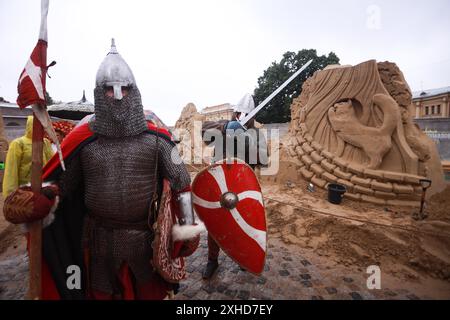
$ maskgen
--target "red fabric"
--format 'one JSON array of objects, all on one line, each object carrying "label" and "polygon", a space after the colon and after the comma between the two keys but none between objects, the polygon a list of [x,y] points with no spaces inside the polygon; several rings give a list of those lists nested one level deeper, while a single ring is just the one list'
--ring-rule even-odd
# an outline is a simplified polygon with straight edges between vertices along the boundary
[{"label": "red fabric", "polygon": [[183,241],[175,241],[173,244],[172,256],[171,256],[173,259],[179,257],[179,255],[183,246]]},{"label": "red fabric", "polygon": [[[61,148],[64,160],[78,147],[80,143],[91,137],[94,133],[90,130],[88,122],[74,129],[66,136],[61,145]],[[58,154],[55,154],[49,161],[43,169],[43,180],[47,179],[54,170],[60,166],[60,162]],[[158,128],[152,123],[148,121],[147,124],[149,130],[154,131],[158,130],[158,133],[161,135],[166,136],[166,138],[171,139],[171,134],[166,129],[162,128]]]},{"label": "red fabric", "polygon": [[172,253],[171,255],[172,259],[179,258],[187,257],[193,254],[197,249],[199,245],[200,237],[200,235],[198,235],[192,239],[181,241],[175,241],[173,244],[173,248]]},{"label": "red fabric", "polygon": [[178,191],[173,191],[173,194],[176,195],[187,192],[190,192],[191,190],[191,186],[189,185],[185,187],[185,188]]},{"label": "red fabric", "polygon": [[[26,186],[27,187],[21,187],[14,191],[5,199],[3,211],[6,220],[12,223],[17,224],[28,223],[45,218],[49,213],[55,202],[55,197],[53,196],[50,200],[43,192],[39,193],[34,193],[30,187]],[[53,190],[48,187],[41,189],[44,190]]]},{"label": "red fabric", "polygon": [[[91,132],[87,123],[80,126],[71,131],[69,135],[64,139],[61,145],[62,155],[63,153],[63,159],[67,159],[67,158],[79,145],[81,143],[92,136],[94,132]],[[51,173],[60,166],[60,161],[57,152],[47,163],[43,169],[43,180],[45,181]]]},{"label": "red fabric", "polygon": [[[133,287],[128,266],[124,265],[120,271],[119,278],[125,288],[123,299],[164,299],[169,288],[167,283],[163,281],[160,277],[155,277],[151,282],[141,286],[136,286],[136,295],[134,294]],[[76,149],[81,143],[91,137],[93,133],[89,128],[87,123],[72,130],[68,136],[64,140],[61,145],[63,159],[67,159]],[[42,258],[42,300],[56,300],[61,299],[59,295],[47,264]],[[59,157],[56,153],[43,169],[43,180],[45,181],[60,165]],[[157,128],[153,123],[147,122],[149,130],[154,131],[158,130],[160,135],[165,135],[168,139],[172,139],[170,133],[166,130],[162,128]],[[95,299],[107,298],[112,299],[112,297],[99,292],[91,292],[88,290],[88,297]],[[88,252],[85,252],[85,263],[88,263]],[[27,233],[28,248],[29,246],[29,237]]]},{"label": "red fabric", "polygon": [[[60,296],[53,280],[48,266],[45,260],[46,259],[42,259],[41,266],[41,285],[42,289],[41,298],[43,300],[59,300]],[[27,249],[29,255],[30,253],[30,238],[29,233],[26,233],[25,235],[27,242]]]},{"label": "red fabric", "polygon": [[126,263],[123,263],[119,271],[118,279],[123,289],[123,296],[119,297],[115,297],[110,294],[95,290],[91,290],[91,299],[96,300],[112,300],[116,299],[127,300],[161,300],[167,297],[167,291],[170,290],[165,282],[156,277],[147,283],[140,285],[136,285],[136,288],[134,288],[133,282],[129,267]]},{"label": "red fabric", "polygon": [[21,109],[34,104],[46,105],[45,95],[46,89],[46,77],[47,67],[46,63],[47,57],[47,42],[40,39],[33,51],[25,67],[20,76],[18,86],[18,94],[17,103]]}]

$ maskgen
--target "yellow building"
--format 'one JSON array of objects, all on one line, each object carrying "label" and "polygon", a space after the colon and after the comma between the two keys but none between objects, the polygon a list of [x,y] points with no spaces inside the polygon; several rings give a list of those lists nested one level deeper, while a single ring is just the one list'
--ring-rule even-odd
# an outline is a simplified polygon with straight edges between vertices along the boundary
[{"label": "yellow building", "polygon": [[420,92],[415,92],[413,95],[413,102],[416,109],[415,118],[450,118],[450,87],[445,87],[443,88],[433,89]]},{"label": "yellow building", "polygon": [[233,111],[231,104],[227,103],[215,106],[207,107],[201,110],[201,114],[202,114],[207,118],[204,120],[209,121],[230,120],[232,119]]},{"label": "yellow building", "polygon": [[450,181],[450,87],[446,87],[435,89],[422,91],[413,93],[413,103],[415,107],[415,118],[414,120],[419,126],[429,137],[435,141],[440,155],[446,180]]}]

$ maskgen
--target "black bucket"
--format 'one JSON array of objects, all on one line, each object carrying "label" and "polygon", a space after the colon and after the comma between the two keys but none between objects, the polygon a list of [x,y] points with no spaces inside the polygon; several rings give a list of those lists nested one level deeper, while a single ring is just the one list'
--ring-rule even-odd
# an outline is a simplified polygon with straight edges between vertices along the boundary
[{"label": "black bucket", "polygon": [[346,191],[346,187],[342,185],[338,184],[329,184],[328,187],[328,201],[331,203],[335,204],[339,204],[342,202],[342,198],[344,194]]}]

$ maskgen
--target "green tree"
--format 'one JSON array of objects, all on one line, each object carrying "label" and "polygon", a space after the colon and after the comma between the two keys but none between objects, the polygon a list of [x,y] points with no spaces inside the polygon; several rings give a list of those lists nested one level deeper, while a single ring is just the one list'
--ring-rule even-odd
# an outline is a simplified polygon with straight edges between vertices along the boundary
[{"label": "green tree", "polygon": [[318,56],[316,50],[312,49],[304,49],[296,53],[287,51],[279,63],[273,62],[258,80],[258,85],[254,92],[254,96],[255,104],[258,105],[280,86],[294,73],[311,59],[314,59],[310,66],[295,79],[284,89],[266,106],[260,111],[256,117],[257,121],[263,123],[285,123],[291,120],[290,106],[293,100],[300,95],[303,82],[310,77],[317,71],[322,69],[331,64],[339,64],[339,59],[335,53],[331,52],[327,55]]}]

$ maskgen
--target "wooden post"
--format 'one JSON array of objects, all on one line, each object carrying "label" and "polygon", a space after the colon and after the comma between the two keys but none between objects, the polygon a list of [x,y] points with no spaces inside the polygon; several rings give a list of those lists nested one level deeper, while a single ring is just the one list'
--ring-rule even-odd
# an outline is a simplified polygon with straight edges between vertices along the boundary
[{"label": "wooden post", "polygon": [[[42,292],[41,278],[42,258],[42,219],[28,225],[30,238],[29,257],[29,289],[28,296],[30,300],[40,300]],[[33,121],[32,152],[31,183],[31,188],[34,193],[38,193],[41,191],[42,181],[43,149],[43,143],[44,131],[42,125],[36,116],[34,114]]]}]

